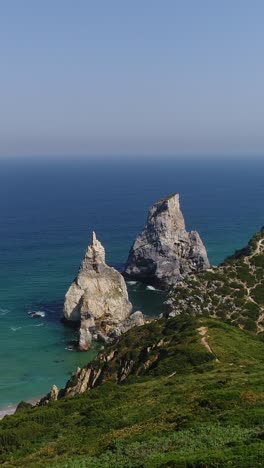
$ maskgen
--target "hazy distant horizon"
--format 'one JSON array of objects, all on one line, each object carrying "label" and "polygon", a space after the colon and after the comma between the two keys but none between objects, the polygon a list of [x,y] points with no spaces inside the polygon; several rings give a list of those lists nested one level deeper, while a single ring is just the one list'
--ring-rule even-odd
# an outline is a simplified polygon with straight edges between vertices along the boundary
[{"label": "hazy distant horizon", "polygon": [[264,158],[264,134],[263,130],[264,102],[263,84],[264,78],[263,52],[264,32],[263,28],[264,4],[259,0],[252,2],[238,0],[217,2],[189,0],[185,2],[151,0],[136,0],[130,3],[119,0],[97,2],[64,0],[48,0],[43,2],[12,0],[1,4],[0,32],[1,66],[0,158],[70,158],[143,157],[198,157],[217,158],[227,157]]},{"label": "hazy distant horizon", "polygon": [[264,154],[250,154],[243,154],[190,154],[166,155],[162,154],[150,155],[134,154],[122,155],[124,154],[116,155],[112,154],[104,155],[67,155],[63,154],[51,155],[16,155],[0,156],[0,167],[8,166],[13,167],[42,165],[46,167],[54,165],[59,167],[62,164],[73,167],[78,167],[83,165],[85,168],[89,164],[100,166],[101,164],[116,165],[120,166],[127,165],[128,168],[137,166],[140,171],[140,165],[144,166],[148,165],[152,166],[171,165],[179,164],[179,166],[189,166],[197,167],[197,169],[202,170],[207,167],[215,166],[215,168],[220,167],[237,165],[239,175],[239,168],[251,166],[258,167],[262,170],[264,162]]}]

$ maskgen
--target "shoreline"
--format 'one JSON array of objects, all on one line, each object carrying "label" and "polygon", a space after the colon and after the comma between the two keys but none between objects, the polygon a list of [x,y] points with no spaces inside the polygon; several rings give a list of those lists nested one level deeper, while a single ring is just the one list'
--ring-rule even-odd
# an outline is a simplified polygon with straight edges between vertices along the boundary
[{"label": "shoreline", "polygon": [[15,413],[17,407],[17,403],[16,405],[8,405],[8,406],[4,408],[0,408],[0,420],[1,420],[7,415],[11,415]]},{"label": "shoreline", "polygon": [[[0,420],[2,420],[6,415],[10,415],[14,414],[16,410],[19,403],[19,402],[15,404],[9,404],[8,406],[0,408]],[[30,403],[30,404],[34,405],[39,401],[41,397],[37,398],[34,398],[30,400],[27,400],[26,403]]]}]

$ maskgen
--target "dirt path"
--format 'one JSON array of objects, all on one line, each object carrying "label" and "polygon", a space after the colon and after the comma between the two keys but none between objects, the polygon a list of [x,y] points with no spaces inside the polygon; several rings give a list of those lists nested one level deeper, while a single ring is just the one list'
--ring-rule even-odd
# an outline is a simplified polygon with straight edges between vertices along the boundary
[{"label": "dirt path", "polygon": [[257,254],[261,252],[263,250],[264,244],[264,240],[262,239],[257,242],[257,247],[255,253],[257,253]]},{"label": "dirt path", "polygon": [[[201,342],[204,347],[212,354],[214,354],[208,342],[208,327],[201,326],[203,327],[199,327],[197,330],[201,337]],[[219,361],[216,357],[216,361],[219,362]]]}]

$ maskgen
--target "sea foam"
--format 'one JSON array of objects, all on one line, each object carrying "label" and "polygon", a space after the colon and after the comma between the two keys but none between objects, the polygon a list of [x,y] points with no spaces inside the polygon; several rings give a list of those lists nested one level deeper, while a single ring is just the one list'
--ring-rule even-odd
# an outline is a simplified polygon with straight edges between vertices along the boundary
[{"label": "sea foam", "polygon": [[0,307],[0,316],[4,316],[8,314],[10,311],[11,310],[5,309]]}]

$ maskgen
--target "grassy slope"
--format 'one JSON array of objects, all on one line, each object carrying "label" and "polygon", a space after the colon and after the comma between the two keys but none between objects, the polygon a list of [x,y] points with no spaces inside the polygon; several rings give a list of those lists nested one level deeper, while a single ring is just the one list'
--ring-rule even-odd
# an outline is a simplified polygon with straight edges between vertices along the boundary
[{"label": "grassy slope", "polygon": [[251,331],[264,334],[264,228],[262,228],[251,240],[246,248],[236,252],[233,256],[228,258],[220,267],[216,267],[198,274],[189,276],[174,289],[170,293],[165,305],[167,313],[186,313],[192,315],[199,314],[216,317],[237,325]]},{"label": "grassy slope", "polygon": [[[264,360],[264,342],[249,333],[232,326],[204,317],[179,317],[168,320],[164,319],[149,324],[137,330],[132,330],[122,337],[116,346],[117,350],[115,358],[109,365],[107,382],[77,397],[62,399],[47,406],[23,411],[13,416],[6,416],[0,425],[0,462],[3,466],[36,467],[133,467],[236,466],[263,466],[264,460],[264,404],[263,382]],[[121,386],[111,380],[122,359],[133,356],[134,368]],[[142,367],[145,346],[154,345],[153,352],[156,357],[151,366]],[[201,326],[205,332],[201,337]]]}]

